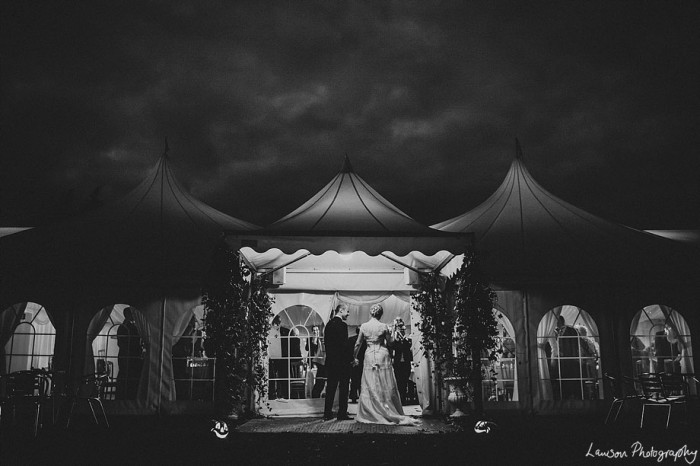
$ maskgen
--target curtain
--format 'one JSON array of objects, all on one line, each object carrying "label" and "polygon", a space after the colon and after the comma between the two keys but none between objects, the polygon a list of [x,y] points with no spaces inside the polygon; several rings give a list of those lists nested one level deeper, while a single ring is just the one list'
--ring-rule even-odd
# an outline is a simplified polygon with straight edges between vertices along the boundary
[{"label": "curtain", "polygon": [[[157,298],[162,293],[154,294],[152,298],[136,303],[139,311],[133,312],[136,326],[140,336],[145,342],[146,350],[137,395],[138,404],[145,403],[147,408],[157,407],[162,401],[175,401],[174,378],[172,359],[172,336],[178,332],[179,325],[185,320],[184,315],[191,319],[193,308],[201,303],[201,296],[198,290],[181,289],[171,295]],[[161,327],[163,332],[163,343],[161,346]]]},{"label": "curtain", "polygon": [[667,315],[667,322],[674,330],[681,345],[681,373],[694,373],[694,368],[692,356],[692,347],[690,343],[690,329],[685,320],[679,313],[673,310],[670,310]]},{"label": "curtain", "polygon": [[6,309],[0,316],[0,361],[3,361],[0,365],[0,374],[4,374],[7,373],[9,362],[6,358],[5,351],[5,347],[13,334],[15,329],[21,320],[27,306],[27,302],[16,304]]},{"label": "curtain", "polygon": [[334,295],[329,293],[272,293],[274,300],[272,304],[272,314],[276,315],[283,310],[296,305],[304,305],[310,307],[320,315],[324,322],[328,322],[333,305]]},{"label": "curtain", "polygon": [[349,327],[358,326],[370,319],[369,311],[372,305],[377,304],[381,304],[384,311],[381,321],[385,323],[390,324],[395,318],[400,317],[407,326],[407,330],[410,334],[411,326],[411,311],[409,303],[410,296],[408,292],[402,293],[375,294],[371,293],[366,294],[360,293],[336,293],[334,299],[334,303],[342,302],[348,305],[350,313],[347,322]]},{"label": "curtain", "polygon": [[416,384],[416,389],[419,403],[422,409],[424,415],[432,415],[435,411],[436,394],[432,372],[433,370],[432,363],[425,350],[422,344],[422,333],[418,328],[418,324],[421,320],[421,314],[411,306],[412,330],[410,336],[412,343],[412,349],[413,357],[411,378]]},{"label": "curtain", "polygon": [[[515,344],[515,333],[514,328],[507,316],[500,310],[494,309],[493,311],[496,316],[498,321],[502,324],[504,328],[506,333],[513,341]],[[518,388],[518,379],[517,370],[512,370],[512,377],[514,380],[513,392],[512,397],[512,401],[519,401]],[[514,361],[514,369],[517,365],[516,351],[513,355]],[[502,316],[501,318],[498,318],[498,314]]]},{"label": "curtain", "polygon": [[42,305],[35,315],[33,322],[36,334],[34,341],[34,346],[32,349],[32,358],[31,367],[36,368],[48,368],[54,352],[55,338],[56,340],[55,328],[48,313]]},{"label": "curtain", "polygon": [[[172,391],[171,400],[177,400],[177,383],[174,382],[176,377],[178,377],[176,363],[172,360],[173,356],[173,350],[175,346],[181,339],[191,322],[197,318],[194,310],[190,313],[184,312],[175,322],[173,326],[173,332],[170,347],[170,361],[169,363],[172,368],[172,378],[173,382],[171,383]],[[179,367],[184,367],[185,361],[180,361],[182,365]],[[178,376],[182,378],[182,375]],[[200,317],[199,321],[201,321]]]},{"label": "curtain", "polygon": [[171,346],[175,346],[182,337],[189,324],[192,320],[192,317],[196,317],[194,313],[183,313],[180,317],[175,323],[173,327],[173,333],[172,335]]},{"label": "curtain", "polygon": [[558,314],[553,310],[544,315],[538,327],[537,336],[537,344],[538,364],[540,376],[540,395],[543,400],[549,400],[553,399],[553,393],[550,379],[549,366],[546,352],[546,348],[549,343],[552,352],[550,357],[554,358],[558,356],[558,349],[554,332],[557,325]]},{"label": "curtain", "polygon": [[96,314],[90,322],[87,332],[86,348],[85,355],[84,370],[84,375],[87,375],[95,373],[95,364],[92,343],[99,334],[105,323],[109,318],[114,307],[105,307]]}]

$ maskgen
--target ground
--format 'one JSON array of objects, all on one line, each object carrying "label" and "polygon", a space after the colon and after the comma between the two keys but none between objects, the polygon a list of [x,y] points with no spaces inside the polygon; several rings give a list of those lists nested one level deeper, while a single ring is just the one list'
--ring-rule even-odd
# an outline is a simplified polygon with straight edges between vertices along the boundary
[{"label": "ground", "polygon": [[[26,426],[4,423],[0,436],[0,465],[27,464],[119,464],[123,465],[150,464],[225,464],[229,465],[288,464],[437,465],[452,464],[568,464],[700,464],[700,458],[695,459],[692,452],[700,449],[700,431],[697,418],[691,417],[690,424],[681,423],[682,416],[675,417],[669,430],[663,428],[664,419],[654,415],[648,418],[650,426],[639,429],[639,412],[629,412],[625,418],[612,425],[603,425],[604,413],[585,416],[538,416],[509,413],[490,416],[498,426],[488,434],[474,433],[472,418],[465,422],[463,430],[438,418],[426,420],[424,427],[410,432],[404,428],[376,426],[364,428],[353,421],[323,421],[319,419],[253,420],[237,425],[233,422],[227,439],[218,439],[210,430],[213,425],[210,418],[201,416],[154,417],[110,417],[111,429],[94,426],[88,417],[79,418],[69,429],[47,425],[34,440]],[[659,462],[659,451],[676,453],[686,446],[683,457],[664,456]],[[611,459],[595,455],[600,454],[627,456],[627,459]],[[641,448],[648,456],[643,459],[635,449]]]}]

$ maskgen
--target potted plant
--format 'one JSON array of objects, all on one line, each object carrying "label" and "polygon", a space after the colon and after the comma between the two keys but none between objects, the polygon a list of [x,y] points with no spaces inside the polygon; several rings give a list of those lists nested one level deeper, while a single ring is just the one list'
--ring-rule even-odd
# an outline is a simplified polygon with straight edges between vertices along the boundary
[{"label": "potted plant", "polygon": [[450,279],[449,294],[453,300],[452,308],[455,316],[453,339],[454,356],[452,364],[452,374],[463,380],[462,387],[467,393],[471,392],[476,416],[483,416],[482,379],[495,376],[490,365],[486,366],[481,362],[484,356],[490,361],[497,361],[498,333],[497,320],[493,312],[496,296],[479,266],[477,254],[471,250],[466,253],[461,267]]},{"label": "potted plant", "polygon": [[450,387],[449,402],[457,404],[453,418],[464,414],[459,407],[465,401],[473,400],[477,416],[483,415],[482,380],[489,375],[482,363],[482,353],[490,360],[496,360],[497,334],[497,322],[493,312],[496,296],[479,267],[476,253],[471,249],[465,255],[462,265],[448,280],[436,274],[428,274],[421,277],[421,287],[419,292],[414,295],[414,307],[421,315],[421,321],[418,326],[422,333],[422,345],[429,353],[434,364],[437,381],[438,393],[443,393],[443,386],[446,382]]}]

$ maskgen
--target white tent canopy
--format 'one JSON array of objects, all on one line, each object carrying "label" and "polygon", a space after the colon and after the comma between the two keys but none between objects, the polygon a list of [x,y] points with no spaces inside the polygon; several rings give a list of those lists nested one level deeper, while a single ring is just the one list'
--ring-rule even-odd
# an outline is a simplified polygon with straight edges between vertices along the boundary
[{"label": "white tent canopy", "polygon": [[[185,331],[181,321],[188,322],[193,308],[200,302],[201,288],[211,265],[212,256],[224,230],[251,230],[259,227],[220,212],[196,199],[183,188],[173,175],[166,150],[140,184],[119,200],[57,224],[38,227],[0,238],[2,253],[0,310],[19,302],[38,301],[53,313],[71,313],[79,317],[72,319],[58,319],[58,331],[74,335],[71,344],[78,348],[87,336],[88,316],[119,303],[126,303],[134,307],[141,337],[148,342],[137,402],[151,409],[175,398],[171,357],[172,340]],[[90,366],[68,368],[73,372],[90,370]],[[91,345],[87,345],[87,360],[91,358]],[[75,360],[83,359],[76,349]]]},{"label": "white tent canopy", "polygon": [[[303,306],[311,309],[327,321],[333,308],[340,302],[348,303],[350,310],[349,325],[354,336],[354,328],[369,318],[369,306],[380,302],[385,308],[384,322],[400,316],[410,325],[420,318],[411,308],[411,294],[419,283],[417,273],[428,270],[439,270],[466,250],[472,237],[467,233],[446,233],[431,229],[415,221],[380,195],[355,173],[346,157],[341,171],[315,195],[297,209],[263,230],[251,232],[227,232],[227,242],[233,249],[240,249],[243,258],[257,273],[273,273],[272,287],[268,290],[274,295],[273,314],[281,313],[292,306]],[[434,393],[430,376],[431,366],[420,344],[420,333],[416,330],[412,336],[417,389],[422,406],[429,409]],[[266,405],[273,415],[296,415],[318,412],[323,409],[321,399],[304,398],[279,402],[273,399]]]},{"label": "white tent canopy", "polygon": [[[470,234],[439,232],[417,222],[380,195],[353,171],[347,156],[341,171],[313,197],[292,212],[263,230],[252,232],[227,232],[227,242],[236,249],[244,247],[263,253],[275,248],[288,255],[293,255],[303,251],[319,256],[330,250],[346,255],[356,251],[362,251],[371,256],[389,253],[405,256],[415,251],[431,256],[443,250],[457,255],[464,251],[470,239]],[[269,257],[265,256],[263,263],[270,266]]]},{"label": "white tent canopy", "polygon": [[683,244],[599,218],[554,196],[535,181],[523,164],[522,153],[518,143],[516,156],[503,182],[487,200],[468,212],[432,226],[443,231],[473,233],[475,245],[481,256],[481,262],[487,272],[495,281],[503,283],[560,282],[598,282],[603,280],[635,282],[640,280],[675,281],[690,274],[697,277],[700,271],[697,250]]}]

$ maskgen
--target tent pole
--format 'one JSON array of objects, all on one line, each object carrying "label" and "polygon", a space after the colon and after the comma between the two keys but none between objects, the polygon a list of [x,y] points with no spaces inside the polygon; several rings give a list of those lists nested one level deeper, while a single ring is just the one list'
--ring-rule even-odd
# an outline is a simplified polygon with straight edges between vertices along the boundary
[{"label": "tent pole", "polygon": [[165,318],[166,296],[163,278],[165,264],[164,229],[164,179],[168,174],[166,170],[166,164],[168,160],[168,154],[169,148],[166,136],[165,143],[164,152],[161,158],[161,165],[162,175],[160,181],[160,231],[160,264],[159,277],[161,297],[160,347],[159,356],[159,369],[157,414],[160,418],[162,414],[163,367],[164,362]]},{"label": "tent pole", "polygon": [[312,254],[308,251],[307,253],[283,265],[277,267],[268,271],[264,272],[260,274],[260,277],[271,274],[300,260]]},{"label": "tent pole", "polygon": [[158,402],[157,411],[159,418],[162,414],[162,401],[163,379],[164,352],[165,336],[165,328],[164,324],[165,316],[166,300],[165,293],[163,293],[161,303],[161,314],[160,337],[159,366],[159,379]]},{"label": "tent pole", "polygon": [[522,291],[523,295],[522,299],[525,318],[525,336],[527,365],[528,383],[528,399],[530,414],[533,414],[533,388],[532,384],[533,380],[532,375],[531,347],[530,338],[530,332],[529,328],[530,324],[529,307],[529,302],[527,289],[524,287]]},{"label": "tent pole", "polygon": [[442,269],[454,259],[455,255],[456,254],[449,254],[451,255],[438,265],[434,271],[439,273]]},{"label": "tent pole", "polygon": [[425,274],[425,272],[418,269],[414,267],[404,263],[385,254],[386,253],[381,253],[380,255],[398,264],[415,272],[419,274]]}]

